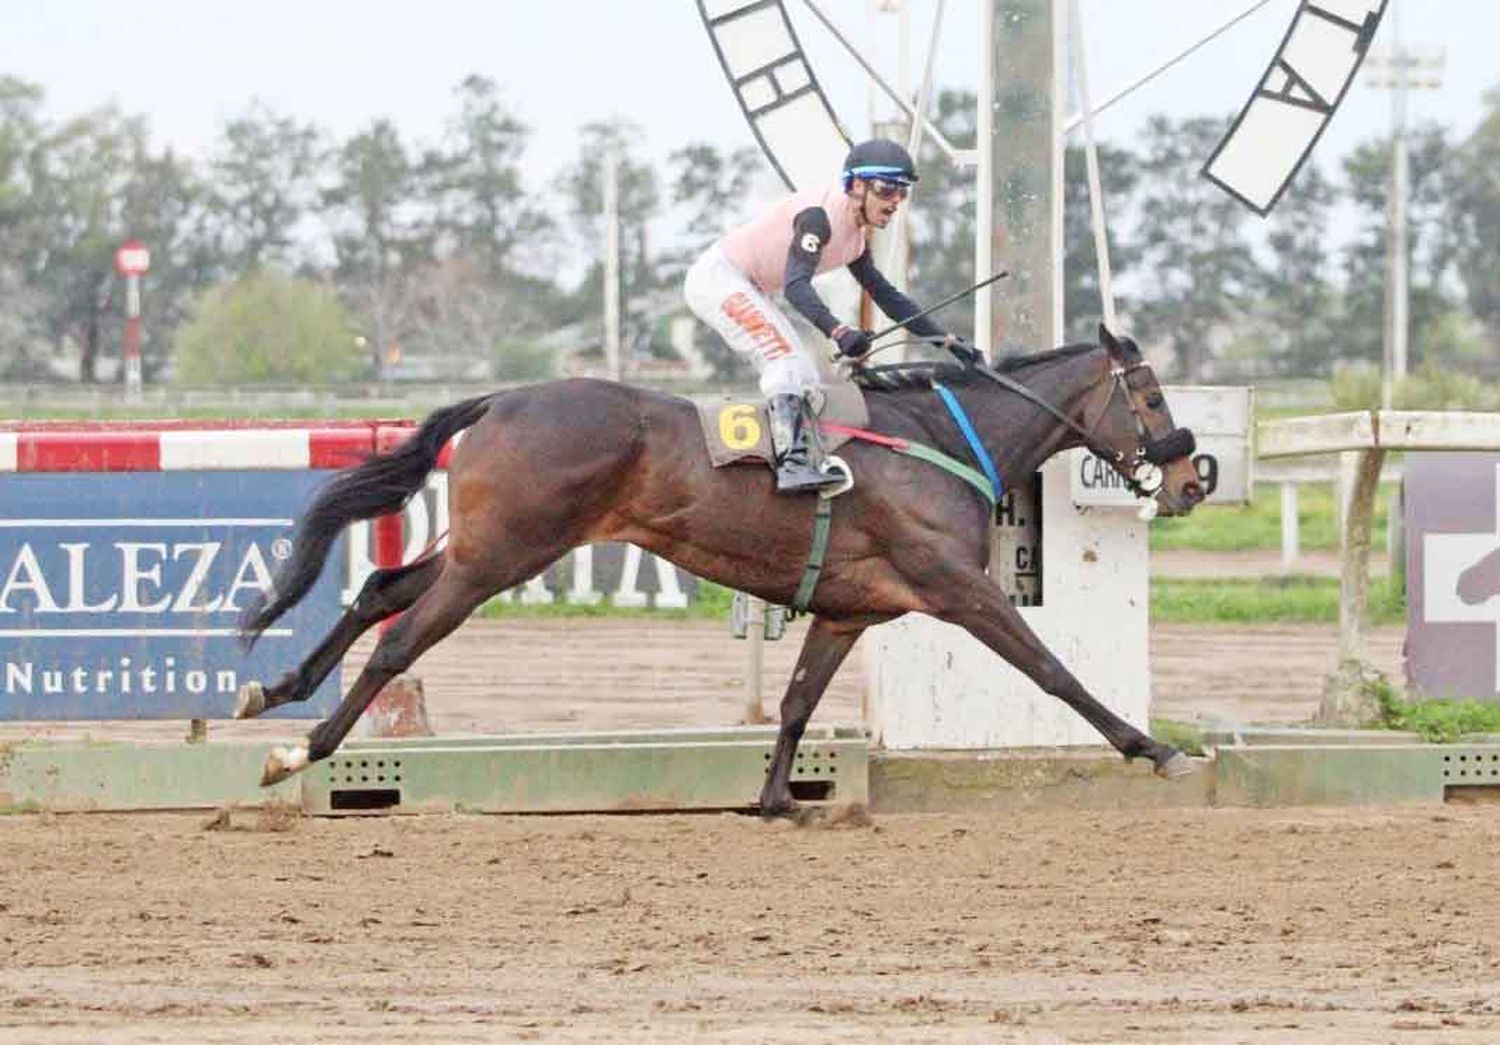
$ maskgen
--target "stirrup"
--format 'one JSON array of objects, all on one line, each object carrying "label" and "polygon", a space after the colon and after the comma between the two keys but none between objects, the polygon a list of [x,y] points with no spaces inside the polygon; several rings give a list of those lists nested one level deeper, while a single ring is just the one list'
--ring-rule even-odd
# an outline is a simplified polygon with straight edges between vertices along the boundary
[{"label": "stirrup", "polygon": [[854,478],[852,470],[842,458],[835,454],[827,454],[823,459],[820,470],[829,475],[837,474],[841,477],[838,485],[818,489],[819,497],[826,500],[831,499],[847,492],[854,487]]},{"label": "stirrup", "polygon": [[793,495],[816,491],[820,493],[841,482],[840,477],[827,471],[804,464],[800,469],[795,485],[782,486],[783,465],[777,465],[775,471],[776,493],[786,495]]}]

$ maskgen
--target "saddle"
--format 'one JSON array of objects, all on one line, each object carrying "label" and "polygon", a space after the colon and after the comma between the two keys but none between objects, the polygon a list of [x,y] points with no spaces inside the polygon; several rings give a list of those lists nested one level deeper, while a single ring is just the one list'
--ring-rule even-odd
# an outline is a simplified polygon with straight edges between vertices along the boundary
[{"label": "saddle", "polygon": [[[722,397],[697,401],[700,422],[712,465],[716,468],[745,461],[759,461],[774,468],[774,457],[765,402],[761,397]],[[833,423],[846,428],[864,428],[869,421],[863,391],[852,383],[819,385],[810,398],[819,421]],[[851,438],[846,432],[825,430],[820,434],[825,451],[831,454]]]}]

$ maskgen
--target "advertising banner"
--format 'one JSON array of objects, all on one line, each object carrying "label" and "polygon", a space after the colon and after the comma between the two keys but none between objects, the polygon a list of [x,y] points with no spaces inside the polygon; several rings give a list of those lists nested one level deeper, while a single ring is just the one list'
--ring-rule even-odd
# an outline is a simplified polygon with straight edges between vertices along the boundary
[{"label": "advertising banner", "polygon": [[[241,612],[256,594],[269,588],[278,563],[289,554],[292,525],[327,471],[218,471],[15,475],[6,477],[0,509],[0,720],[228,718],[240,683],[255,679],[272,682],[308,655],[338,617],[345,555],[341,540],[313,592],[264,634],[252,653],[243,652],[236,631]],[[279,717],[322,717],[337,703],[341,675],[336,669],[311,700],[270,712]]]}]

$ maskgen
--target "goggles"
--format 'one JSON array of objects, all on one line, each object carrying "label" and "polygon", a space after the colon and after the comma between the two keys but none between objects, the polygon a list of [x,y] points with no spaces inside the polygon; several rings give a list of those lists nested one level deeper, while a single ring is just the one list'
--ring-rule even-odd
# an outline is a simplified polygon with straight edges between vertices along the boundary
[{"label": "goggles", "polygon": [[909,194],[909,184],[876,178],[864,179],[871,193],[881,200],[904,200]]}]

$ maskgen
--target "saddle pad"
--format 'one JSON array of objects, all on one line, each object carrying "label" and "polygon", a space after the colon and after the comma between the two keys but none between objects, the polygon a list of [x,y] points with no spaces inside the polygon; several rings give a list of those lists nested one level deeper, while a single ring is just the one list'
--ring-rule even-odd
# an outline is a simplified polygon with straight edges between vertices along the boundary
[{"label": "saddle pad", "polygon": [[[771,466],[774,462],[766,404],[761,397],[723,397],[697,400],[696,404],[703,433],[713,467],[718,467],[746,460],[760,460]],[[850,382],[818,386],[811,396],[819,420],[862,429],[868,423],[868,413],[862,391]],[[822,433],[825,450],[832,452],[849,440],[849,436],[841,433]]]}]

